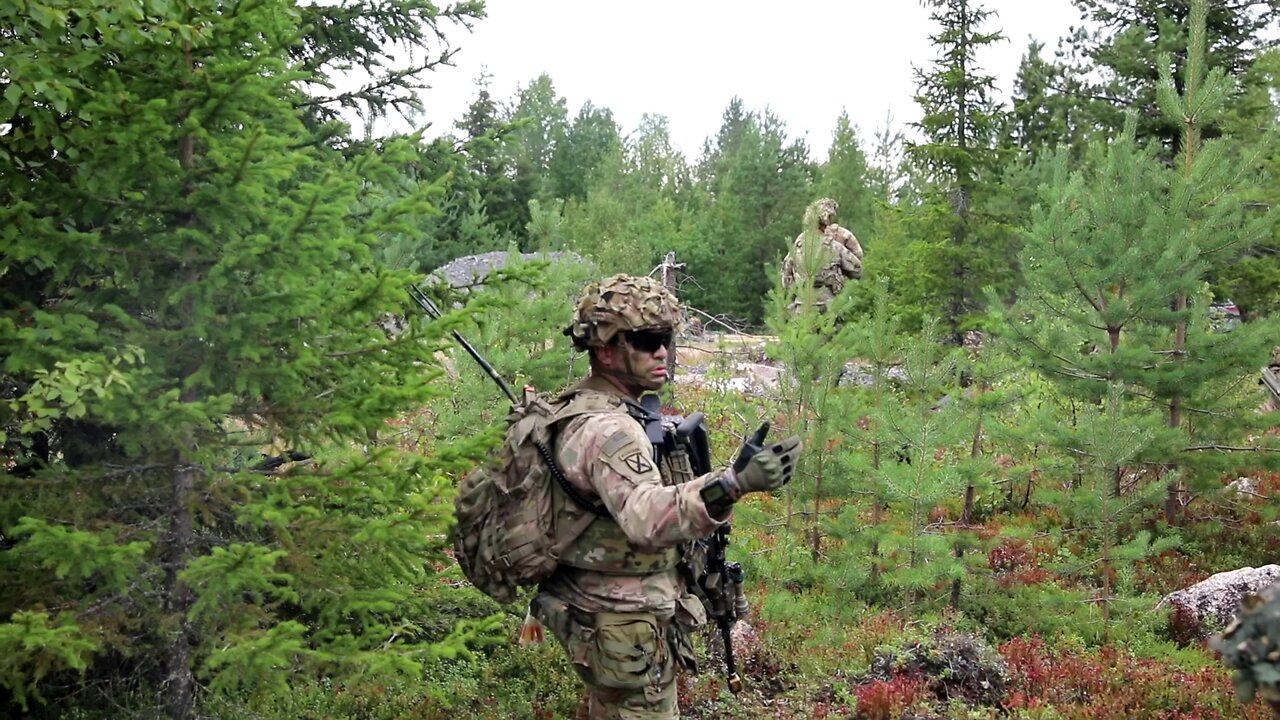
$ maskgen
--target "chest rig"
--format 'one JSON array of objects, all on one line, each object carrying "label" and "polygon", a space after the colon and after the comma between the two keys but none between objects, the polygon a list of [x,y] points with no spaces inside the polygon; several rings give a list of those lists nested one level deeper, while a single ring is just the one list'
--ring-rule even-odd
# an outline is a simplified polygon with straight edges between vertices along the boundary
[{"label": "chest rig", "polygon": [[[558,538],[566,548],[559,560],[561,565],[615,575],[647,575],[674,569],[681,560],[680,548],[645,548],[632,543],[602,503],[591,501],[569,483],[557,482],[565,492],[554,494],[555,525]],[[709,447],[702,414],[698,413],[688,418],[665,417],[661,414],[659,397],[647,394],[638,402],[598,392],[575,392],[558,416],[557,426],[578,415],[605,413],[625,413],[643,426],[653,449],[653,457],[665,487],[688,483],[707,471],[697,472],[698,468],[709,467]],[[566,536],[577,533],[572,539]]]}]

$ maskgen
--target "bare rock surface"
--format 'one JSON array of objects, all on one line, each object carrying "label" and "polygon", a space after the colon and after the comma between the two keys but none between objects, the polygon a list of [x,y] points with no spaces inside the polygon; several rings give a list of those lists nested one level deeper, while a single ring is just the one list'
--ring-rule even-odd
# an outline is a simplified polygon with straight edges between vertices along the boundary
[{"label": "bare rock surface", "polygon": [[1245,595],[1256,593],[1280,581],[1280,565],[1272,564],[1256,568],[1247,567],[1215,574],[1203,581],[1184,589],[1166,595],[1156,607],[1178,606],[1191,613],[1200,621],[1202,630],[1207,633],[1219,630],[1226,626],[1237,613]]},{"label": "bare rock surface", "polygon": [[[487,276],[494,271],[503,268],[510,260],[511,253],[504,251],[496,251],[457,258],[439,267],[430,274],[430,278],[437,281],[442,280],[455,288],[464,290],[483,285]],[[543,260],[553,263],[569,262],[586,263],[585,259],[575,253],[565,252],[548,252],[546,253],[523,253],[518,255],[525,261]]]}]

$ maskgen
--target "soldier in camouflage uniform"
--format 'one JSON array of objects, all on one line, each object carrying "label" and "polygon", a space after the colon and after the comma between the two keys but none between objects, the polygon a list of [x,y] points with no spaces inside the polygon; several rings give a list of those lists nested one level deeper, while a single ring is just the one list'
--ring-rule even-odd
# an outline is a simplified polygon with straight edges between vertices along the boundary
[{"label": "soldier in camouflage uniform", "polygon": [[[645,393],[658,390],[668,381],[666,361],[680,317],[679,302],[665,287],[650,278],[619,275],[588,286],[579,300],[573,324],[565,330],[577,347],[590,353],[591,376],[566,392],[568,420],[558,430],[555,453],[567,479],[585,497],[602,504],[607,513],[595,519],[560,556],[560,565],[531,601],[530,614],[555,634],[585,686],[590,719],[677,719],[676,671],[697,669],[688,632],[706,622],[704,605],[686,589],[677,568],[682,544],[709,536],[729,518],[732,503],[747,492],[771,490],[789,482],[800,447],[798,438],[787,439],[755,455],[740,474],[727,467],[700,477],[671,478],[671,468],[660,461],[643,427],[626,409]],[[556,505],[558,527],[569,527],[586,510],[566,499]],[[592,411],[576,415],[585,405]]]},{"label": "soldier in camouflage uniform", "polygon": [[1276,717],[1280,717],[1280,583],[1244,598],[1239,614],[1222,633],[1211,638],[1209,645],[1222,654],[1223,663],[1235,670],[1235,682],[1238,699],[1243,703],[1252,702],[1255,696],[1261,697],[1269,706]]},{"label": "soldier in camouflage uniform", "polygon": [[[782,285],[784,289],[812,284],[814,290],[814,302],[820,312],[825,312],[848,280],[861,279],[863,250],[853,232],[833,222],[839,206],[833,198],[823,198],[810,205],[805,214],[803,231],[797,237],[790,252],[784,259],[781,272]],[[800,306],[797,300],[791,306],[793,310]]]}]

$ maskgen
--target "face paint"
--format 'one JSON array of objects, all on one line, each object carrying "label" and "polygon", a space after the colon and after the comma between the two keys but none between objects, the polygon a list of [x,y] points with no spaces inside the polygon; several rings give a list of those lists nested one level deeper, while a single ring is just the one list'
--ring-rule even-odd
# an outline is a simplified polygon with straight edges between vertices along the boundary
[{"label": "face paint", "polygon": [[636,396],[643,392],[659,390],[668,380],[666,363],[670,348],[674,341],[674,332],[668,329],[656,330],[631,331],[621,334],[614,347],[616,361],[608,372],[624,385]]}]

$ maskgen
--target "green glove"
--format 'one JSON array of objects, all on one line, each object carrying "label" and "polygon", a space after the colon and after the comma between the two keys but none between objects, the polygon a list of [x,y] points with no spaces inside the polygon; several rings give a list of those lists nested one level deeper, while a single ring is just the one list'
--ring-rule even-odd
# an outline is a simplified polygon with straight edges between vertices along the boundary
[{"label": "green glove", "polygon": [[750,458],[745,467],[736,473],[737,496],[750,492],[765,492],[779,488],[791,481],[802,444],[799,436],[793,436],[756,452]]}]

